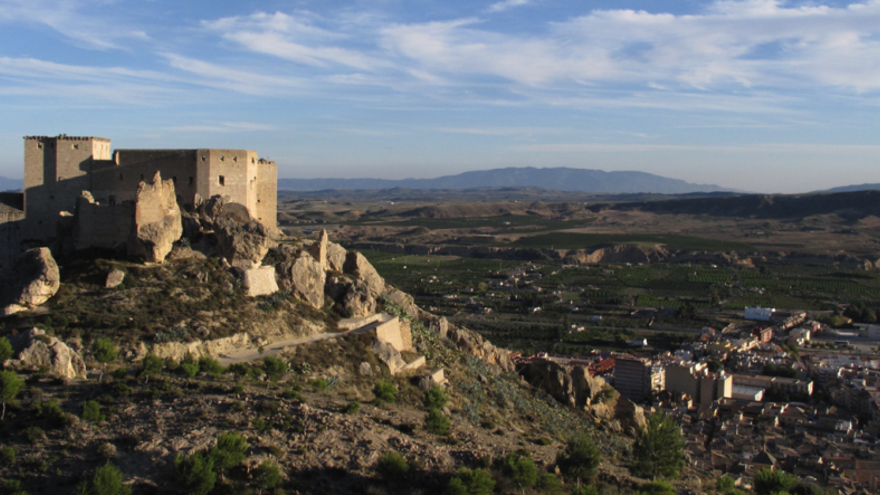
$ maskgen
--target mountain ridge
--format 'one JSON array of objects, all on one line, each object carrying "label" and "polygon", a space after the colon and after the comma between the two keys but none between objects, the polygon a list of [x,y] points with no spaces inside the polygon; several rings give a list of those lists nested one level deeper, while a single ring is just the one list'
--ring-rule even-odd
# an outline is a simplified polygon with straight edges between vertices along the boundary
[{"label": "mountain ridge", "polygon": [[714,184],[695,184],[679,179],[673,179],[645,172],[631,171],[615,171],[609,172],[591,169],[518,167],[510,167],[498,169],[472,171],[429,179],[403,179],[399,180],[362,178],[358,179],[278,179],[278,190],[306,191],[363,189],[368,190],[401,188],[408,189],[464,189],[484,187],[532,187],[565,191],[576,191],[606,193],[653,193],[676,194],[699,192],[734,191]]}]

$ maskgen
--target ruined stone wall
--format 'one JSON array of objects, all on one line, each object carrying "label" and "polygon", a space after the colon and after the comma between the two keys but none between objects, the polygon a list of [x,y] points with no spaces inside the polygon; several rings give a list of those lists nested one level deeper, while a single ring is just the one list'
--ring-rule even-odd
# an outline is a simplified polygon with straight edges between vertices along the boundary
[{"label": "ruined stone wall", "polygon": [[14,260],[17,255],[21,253],[21,248],[22,236],[24,229],[24,211],[8,207],[5,205],[0,204],[0,267],[5,267]]},{"label": "ruined stone wall", "polygon": [[90,197],[82,196],[78,199],[75,213],[73,233],[75,248],[79,250],[94,247],[113,249],[125,245],[133,230],[134,212],[134,202],[128,201],[112,205],[93,202]]},{"label": "ruined stone wall", "polygon": [[25,166],[25,200],[26,230],[24,235],[27,240],[44,241],[55,236],[55,226],[59,212],[64,211],[72,212],[75,206],[76,199],[82,191],[91,189],[90,172],[93,159],[110,159],[110,141],[103,138],[63,136],[54,137],[42,136],[33,136],[25,137],[24,144]]},{"label": "ruined stone wall", "polygon": [[173,180],[177,192],[179,203],[183,206],[192,206],[196,194],[197,150],[116,150],[114,160],[95,162],[92,171],[92,193],[96,201],[103,203],[111,203],[111,195],[115,203],[135,200],[140,181],[150,181],[157,170],[163,178]]},{"label": "ruined stone wall", "polygon": [[255,212],[255,219],[272,229],[277,229],[277,167],[275,161],[258,160],[257,165],[256,199]]}]

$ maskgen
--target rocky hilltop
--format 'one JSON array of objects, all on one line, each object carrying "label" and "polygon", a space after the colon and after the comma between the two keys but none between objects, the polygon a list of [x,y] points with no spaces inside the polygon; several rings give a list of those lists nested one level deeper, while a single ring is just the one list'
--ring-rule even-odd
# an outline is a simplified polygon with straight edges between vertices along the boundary
[{"label": "rocky hilltop", "polygon": [[[556,464],[569,439],[586,436],[597,444],[604,458],[592,483],[623,494],[648,483],[627,472],[632,437],[644,424],[643,411],[581,368],[567,369],[551,362],[536,362],[518,371],[509,353],[474,333],[416,307],[412,297],[387,284],[363,255],[330,242],[325,232],[315,241],[283,237],[247,217],[240,207],[215,196],[188,212],[168,208],[138,235],[140,248],[76,251],[74,242],[62,239],[52,248],[28,251],[4,279],[6,318],[0,321],[0,334],[10,341],[4,376],[18,376],[27,385],[6,399],[6,415],[0,424],[0,478],[17,482],[30,494],[87,482],[95,470],[109,461],[121,471],[124,484],[136,493],[208,493],[192,486],[199,456],[216,453],[234,434],[244,445],[241,457],[218,471],[211,493],[255,493],[264,489],[290,493],[442,493],[460,468],[487,470],[500,493],[521,493],[524,488],[505,474],[502,459],[513,451],[535,463],[539,476],[533,490],[550,493],[576,488],[580,481]],[[676,483],[681,490],[701,490],[703,474],[690,472]],[[168,249],[141,249],[148,240],[174,238]],[[407,469],[388,470],[388,453],[400,456]],[[277,466],[280,478],[269,484],[265,466]],[[162,189],[158,178],[145,194]]]}]

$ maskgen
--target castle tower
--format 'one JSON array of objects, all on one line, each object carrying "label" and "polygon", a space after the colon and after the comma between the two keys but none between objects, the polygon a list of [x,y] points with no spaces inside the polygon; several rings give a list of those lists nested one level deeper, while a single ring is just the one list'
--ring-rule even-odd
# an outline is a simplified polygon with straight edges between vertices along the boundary
[{"label": "castle tower", "polygon": [[73,212],[76,199],[82,191],[91,189],[90,175],[93,162],[97,160],[110,160],[110,139],[94,137],[79,137],[60,135],[55,137],[43,136],[28,136],[24,137],[25,178],[24,182],[26,231],[24,237],[26,241],[45,241],[55,236],[57,219],[61,211]]}]

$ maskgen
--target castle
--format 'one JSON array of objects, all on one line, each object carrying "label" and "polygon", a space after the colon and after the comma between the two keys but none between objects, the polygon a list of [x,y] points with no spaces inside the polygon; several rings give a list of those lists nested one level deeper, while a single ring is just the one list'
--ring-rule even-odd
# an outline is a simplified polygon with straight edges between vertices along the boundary
[{"label": "castle", "polygon": [[0,258],[6,259],[19,251],[21,245],[44,245],[56,236],[59,216],[64,212],[74,213],[78,197],[85,191],[89,191],[97,204],[111,206],[134,200],[141,181],[150,181],[156,172],[173,181],[178,203],[181,208],[193,208],[202,200],[217,195],[228,196],[229,201],[245,206],[253,219],[274,230],[277,226],[277,168],[275,162],[259,158],[257,152],[249,150],[213,149],[128,149],[111,151],[111,141],[103,137],[53,136],[24,136],[24,195],[3,195],[0,222]]}]

